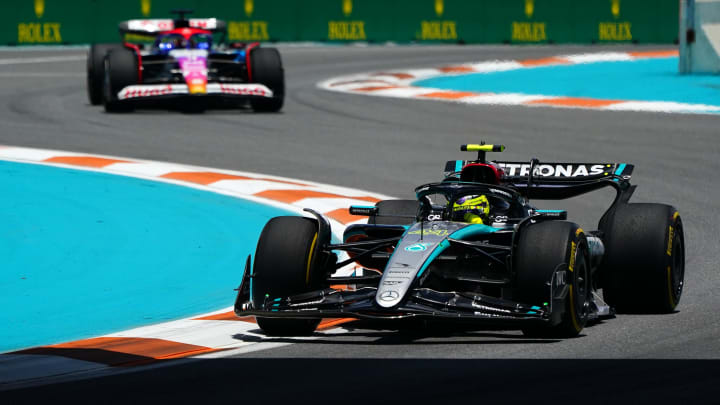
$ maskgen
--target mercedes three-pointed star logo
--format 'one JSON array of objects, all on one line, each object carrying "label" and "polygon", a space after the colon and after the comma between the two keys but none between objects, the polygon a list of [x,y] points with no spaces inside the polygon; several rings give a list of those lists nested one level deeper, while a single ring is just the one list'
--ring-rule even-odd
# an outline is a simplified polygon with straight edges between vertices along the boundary
[{"label": "mercedes three-pointed star logo", "polygon": [[398,299],[400,295],[397,291],[391,290],[387,290],[383,292],[382,292],[380,296],[380,299],[384,301],[390,301]]}]

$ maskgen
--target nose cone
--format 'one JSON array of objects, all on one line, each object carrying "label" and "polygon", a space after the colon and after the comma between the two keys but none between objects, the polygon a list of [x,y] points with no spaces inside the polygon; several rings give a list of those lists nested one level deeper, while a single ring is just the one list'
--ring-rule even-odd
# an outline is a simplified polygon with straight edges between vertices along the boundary
[{"label": "nose cone", "polygon": [[198,78],[188,79],[186,76],[186,81],[188,86],[188,90],[190,94],[207,94],[207,80],[204,78]]},{"label": "nose cone", "polygon": [[190,94],[207,94],[207,76],[208,72],[207,65],[207,60],[208,52],[203,50],[180,50],[172,53],[177,59]]}]

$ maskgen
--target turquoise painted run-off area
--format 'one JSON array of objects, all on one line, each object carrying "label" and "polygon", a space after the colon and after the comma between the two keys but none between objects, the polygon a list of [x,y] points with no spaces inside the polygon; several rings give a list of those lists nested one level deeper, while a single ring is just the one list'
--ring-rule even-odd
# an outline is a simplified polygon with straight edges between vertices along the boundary
[{"label": "turquoise painted run-off area", "polygon": [[253,253],[260,231],[270,217],[293,213],[250,201],[182,186],[96,172],[0,161],[0,259],[0,352],[91,337],[140,326],[187,317],[231,306],[234,299],[234,288],[239,284],[247,255]]},{"label": "turquoise painted run-off area", "polygon": [[679,75],[678,70],[678,57],[669,58],[647,59],[632,61],[604,62],[527,68],[498,72],[445,76],[414,82],[414,86],[463,91],[502,93],[517,93],[533,95],[561,96],[610,100],[637,101],[661,101],[720,106],[720,75]]}]

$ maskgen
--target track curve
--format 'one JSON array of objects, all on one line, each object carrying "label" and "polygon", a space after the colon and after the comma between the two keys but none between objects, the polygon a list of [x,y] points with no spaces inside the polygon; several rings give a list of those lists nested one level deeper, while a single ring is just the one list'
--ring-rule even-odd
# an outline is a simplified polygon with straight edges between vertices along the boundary
[{"label": "track curve", "polygon": [[[405,334],[367,329],[361,324],[345,334],[223,360],[187,361],[180,366],[97,381],[97,391],[119,389],[124,384],[140,384],[149,396],[151,384],[171,384],[178,379],[199,386],[231,382],[230,369],[288,367],[298,373],[309,370],[304,380],[325,374],[324,367],[342,367],[354,381],[365,373],[376,373],[371,379],[394,378],[380,386],[394,398],[392,384],[416,384],[417,373],[440,374],[458,398],[471,395],[479,375],[509,390],[513,387],[501,382],[518,375],[552,385],[563,378],[565,368],[586,376],[570,378],[577,383],[592,381],[603,391],[604,378],[617,372],[620,391],[633,396],[627,377],[634,376],[646,391],[655,385],[666,387],[654,393],[667,400],[680,393],[709,394],[713,373],[720,357],[720,314],[714,294],[718,287],[720,188],[720,144],[717,140],[720,117],[493,106],[472,106],[423,101],[374,98],[326,92],[315,87],[317,82],[338,75],[374,70],[411,68],[482,60],[534,58],[621,48],[586,47],[426,46],[418,47],[282,48],[288,84],[287,104],[280,115],[218,110],[197,116],[163,111],[145,111],[128,115],[108,115],[88,105],[84,85],[83,51],[1,51],[0,59],[78,56],[75,60],[0,65],[0,144],[80,151],[266,173],[358,188],[400,197],[409,197],[415,185],[441,178],[443,161],[461,157],[458,144],[484,139],[508,145],[507,160],[524,160],[535,156],[547,160],[589,160],[626,161],[636,164],[634,183],[640,185],[632,201],[659,201],[678,206],[685,225],[688,256],[685,291],[677,313],[663,316],[625,315],[586,329],[582,338],[559,342],[528,341],[515,332],[425,330]],[[567,203],[571,218],[592,229],[610,196],[577,198]],[[46,394],[69,392],[81,383],[69,383],[42,390]],[[674,371],[685,370],[683,387],[670,391]],[[328,377],[333,384],[342,384],[338,376]],[[570,359],[564,363],[540,359]],[[438,392],[425,387],[415,392]],[[247,382],[264,384],[254,377]],[[17,391],[18,399],[29,392]],[[597,359],[638,359],[610,361]]]}]

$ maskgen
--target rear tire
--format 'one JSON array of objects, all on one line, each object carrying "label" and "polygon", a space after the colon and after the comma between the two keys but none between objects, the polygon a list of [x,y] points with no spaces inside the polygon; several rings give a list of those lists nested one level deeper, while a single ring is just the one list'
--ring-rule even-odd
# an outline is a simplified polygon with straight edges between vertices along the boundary
[{"label": "rear tire", "polygon": [[416,200],[384,200],[377,203],[376,202],[377,214],[369,217],[368,220],[368,224],[397,225],[410,225],[416,222],[415,217],[420,203]]},{"label": "rear tire", "polygon": [[114,113],[117,112],[128,112],[133,110],[132,105],[128,102],[119,101],[117,95],[124,87],[139,83],[138,70],[138,62],[136,54],[131,50],[126,48],[110,50],[105,59],[105,66],[103,92],[103,101],[106,112]]},{"label": "rear tire", "polygon": [[282,108],[284,101],[285,89],[284,72],[280,55],[277,49],[271,48],[253,48],[250,52],[251,76],[252,82],[262,84],[269,88],[273,93],[273,98],[254,98],[250,100],[250,104],[254,111],[259,112],[277,112]]},{"label": "rear tire", "polygon": [[546,302],[550,303],[552,299],[550,295],[550,282],[556,269],[560,267],[566,268],[566,283],[568,287],[568,294],[565,300],[565,306],[559,323],[555,325],[545,325],[522,328],[524,335],[531,337],[554,338],[569,338],[577,336],[585,326],[588,316],[588,302],[591,291],[590,270],[587,243],[584,233],[576,224],[565,221],[549,221],[534,224],[521,231],[518,242],[514,268],[517,275],[517,292],[514,297],[516,301],[527,304],[541,306]]},{"label": "rear tire", "polygon": [[669,313],[674,311],[681,297],[684,281],[684,270],[685,256],[683,228],[681,219],[675,207],[663,204],[637,203],[620,206],[605,225],[603,231],[606,252],[601,267],[601,273],[603,277],[603,294],[606,302],[615,307],[619,313]]},{"label": "rear tire", "polygon": [[91,105],[98,105],[102,104],[103,98],[104,66],[104,59],[109,51],[122,48],[122,44],[92,44],[89,50],[87,60],[87,89],[88,99]]},{"label": "rear tire", "polygon": [[[318,236],[318,223],[312,219],[301,217],[275,217],[268,222],[261,233],[256,250],[253,272],[252,300],[255,308],[260,309],[266,300],[286,297],[310,291],[315,288],[320,288],[324,281],[324,273],[309,267]],[[269,336],[299,336],[313,334],[321,319],[273,318],[257,317],[258,326]]]}]

